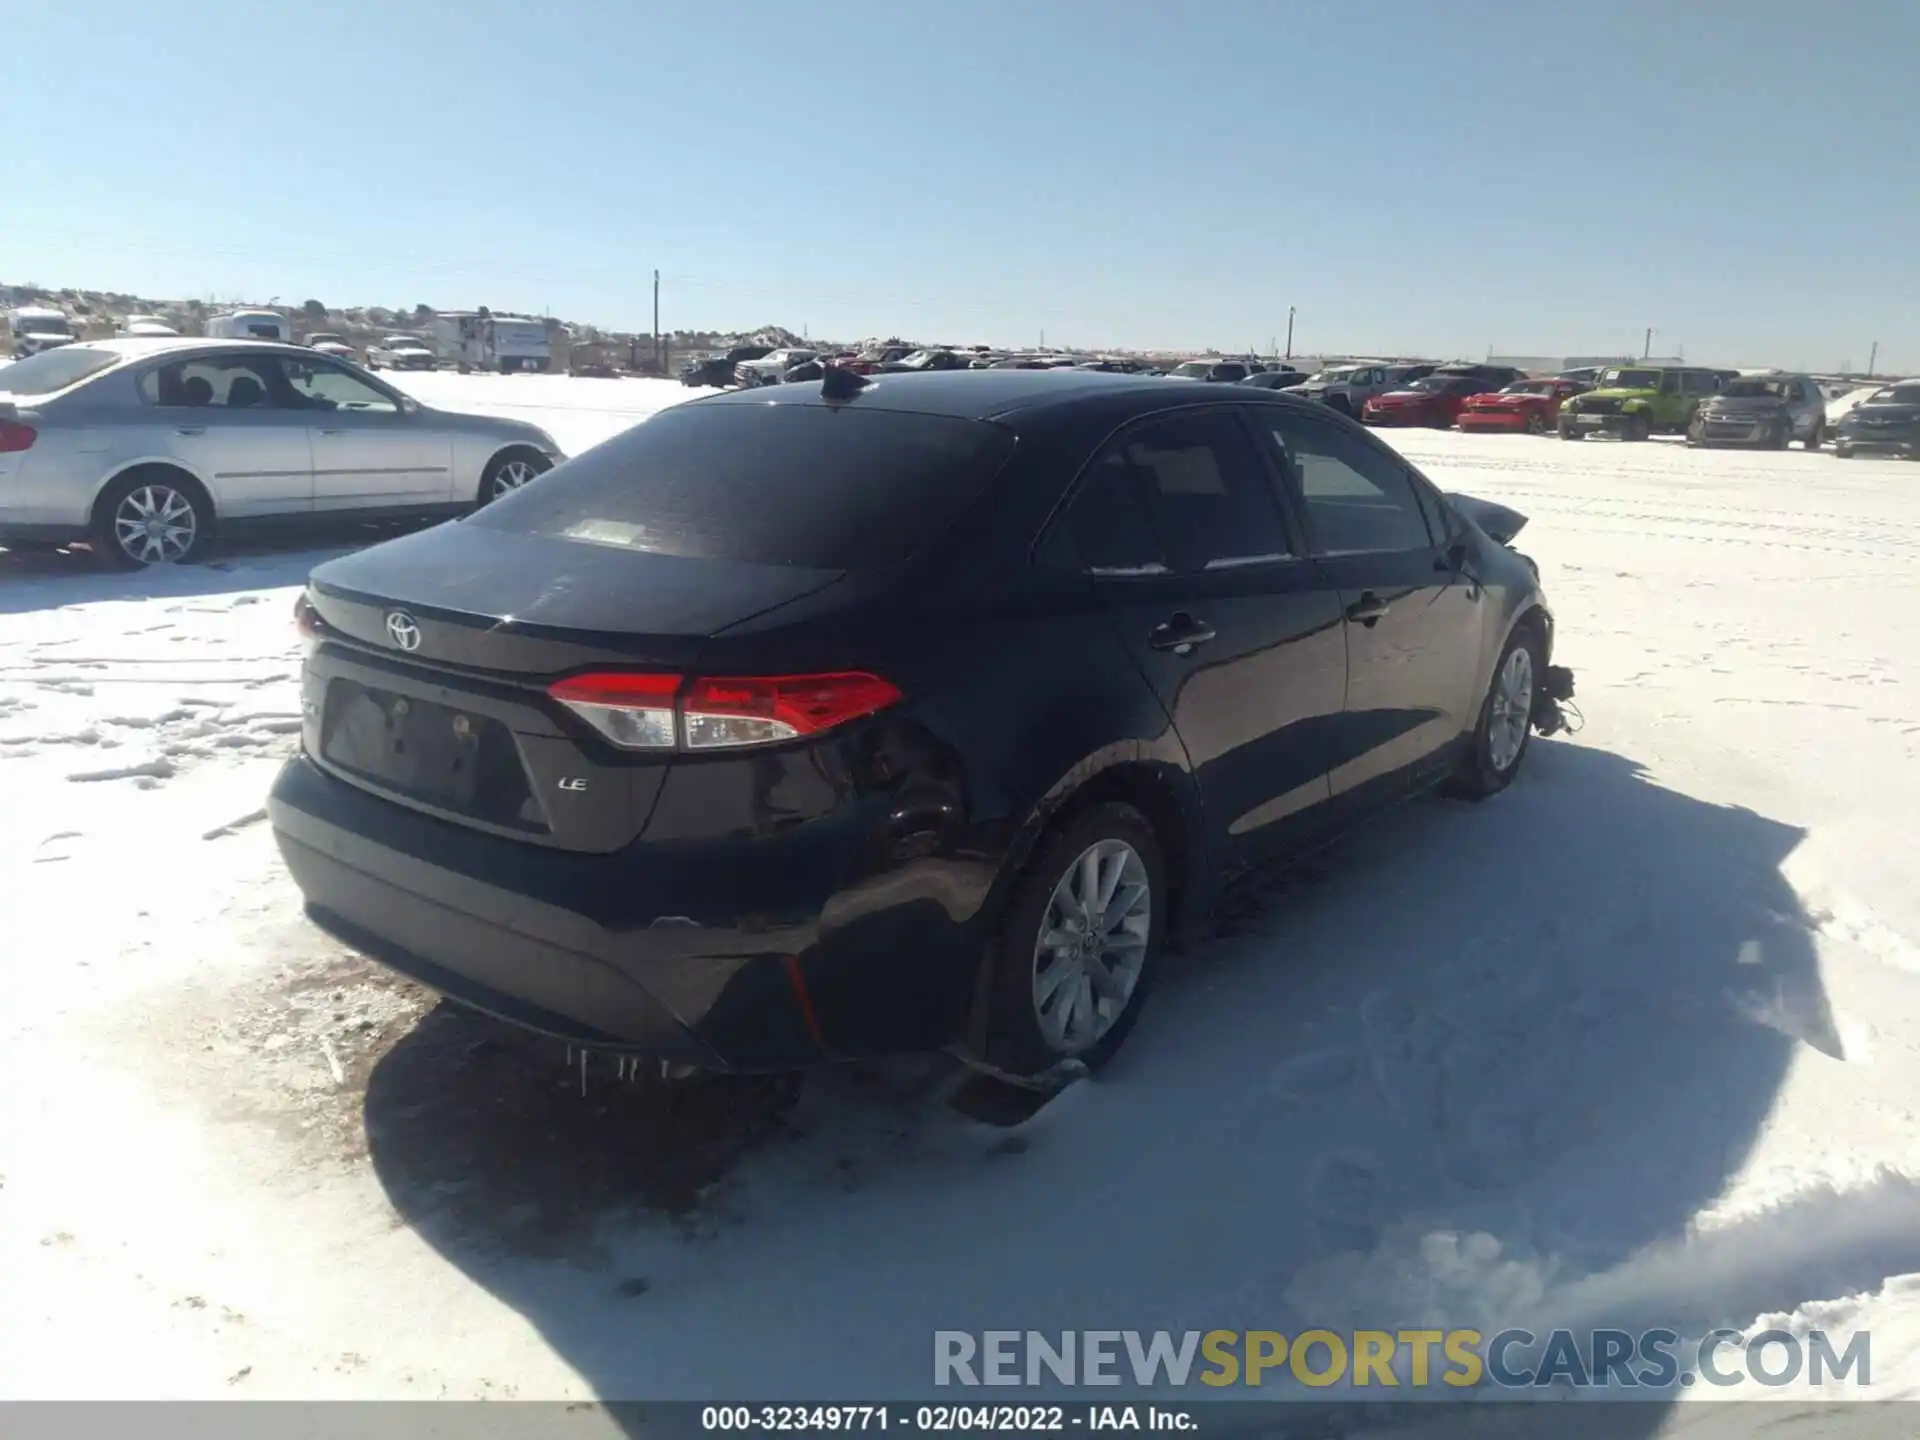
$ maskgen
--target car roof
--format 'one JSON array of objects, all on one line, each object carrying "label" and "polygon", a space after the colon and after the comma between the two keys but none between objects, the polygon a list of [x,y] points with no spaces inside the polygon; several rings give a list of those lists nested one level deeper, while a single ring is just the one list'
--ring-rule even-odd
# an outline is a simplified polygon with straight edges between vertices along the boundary
[{"label": "car roof", "polygon": [[827,401],[820,386],[804,383],[726,392],[687,403],[694,406],[791,404],[859,407],[992,421],[1109,397],[1138,397],[1148,409],[1156,399],[1187,405],[1219,402],[1292,404],[1316,414],[1325,414],[1324,408],[1281,391],[1262,391],[1252,387],[1227,395],[1177,379],[1068,368],[1044,370],[959,370],[911,374],[886,373],[865,377],[867,384],[846,401]]},{"label": "car roof", "polygon": [[126,358],[145,358],[165,353],[190,353],[206,351],[257,350],[263,353],[301,354],[308,347],[281,342],[250,339],[226,339],[209,337],[162,336],[117,336],[79,342],[74,348],[98,349],[117,353]]}]

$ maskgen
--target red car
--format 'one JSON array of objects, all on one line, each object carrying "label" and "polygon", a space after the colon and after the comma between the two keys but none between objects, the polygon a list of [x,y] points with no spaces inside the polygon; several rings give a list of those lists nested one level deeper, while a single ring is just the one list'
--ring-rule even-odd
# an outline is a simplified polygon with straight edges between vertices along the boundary
[{"label": "red car", "polygon": [[1365,404],[1361,417],[1364,423],[1378,425],[1418,425],[1449,428],[1469,398],[1488,390],[1495,382],[1476,376],[1449,374],[1433,374],[1411,382],[1403,388],[1375,397]]},{"label": "red car", "polygon": [[884,365],[898,362],[914,352],[917,347],[901,343],[895,343],[870,348],[837,362],[843,368],[859,374],[868,374],[876,372]]},{"label": "red car", "polygon": [[1476,395],[1469,399],[1458,415],[1456,423],[1462,431],[1504,431],[1546,434],[1554,430],[1559,410],[1564,400],[1590,387],[1577,380],[1556,378],[1519,380],[1496,393]]}]

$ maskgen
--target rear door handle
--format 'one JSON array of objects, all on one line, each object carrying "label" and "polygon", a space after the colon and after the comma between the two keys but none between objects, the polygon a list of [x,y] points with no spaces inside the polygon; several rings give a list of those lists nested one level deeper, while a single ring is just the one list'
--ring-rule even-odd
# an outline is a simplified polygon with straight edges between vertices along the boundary
[{"label": "rear door handle", "polygon": [[1366,591],[1352,604],[1347,607],[1346,614],[1348,619],[1362,624],[1370,628],[1380,619],[1388,613],[1389,606],[1372,591]]},{"label": "rear door handle", "polygon": [[1215,638],[1215,628],[1184,612],[1178,612],[1168,620],[1153,628],[1148,637],[1151,648],[1183,654]]},{"label": "rear door handle", "polygon": [[321,428],[318,433],[325,435],[344,435],[350,432],[345,428]]},{"label": "rear door handle", "polygon": [[207,429],[203,424],[195,426],[182,426],[176,427],[176,433],[183,436],[192,436],[203,435]]}]

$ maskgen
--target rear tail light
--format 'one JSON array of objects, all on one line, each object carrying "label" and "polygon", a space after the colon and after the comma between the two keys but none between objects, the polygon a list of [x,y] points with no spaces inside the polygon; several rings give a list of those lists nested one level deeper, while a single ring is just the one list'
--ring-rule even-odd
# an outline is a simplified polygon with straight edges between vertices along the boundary
[{"label": "rear tail light", "polygon": [[293,617],[296,629],[300,635],[304,648],[310,652],[324,637],[326,627],[307,594],[303,592],[296,598]]},{"label": "rear tail light", "polygon": [[698,677],[688,681],[676,675],[605,672],[572,677],[550,686],[549,693],[615,745],[632,750],[711,750],[750,747],[812,736],[889,707],[901,699],[901,692],[887,680],[861,671],[773,677]]},{"label": "rear tail light", "polygon": [[0,454],[24,452],[32,447],[37,438],[37,432],[34,427],[18,421],[0,421]]},{"label": "rear tail light", "polygon": [[577,676],[555,683],[548,692],[617,746],[628,749],[674,749],[676,744],[676,696],[681,686],[681,677],[675,675],[606,673]]}]

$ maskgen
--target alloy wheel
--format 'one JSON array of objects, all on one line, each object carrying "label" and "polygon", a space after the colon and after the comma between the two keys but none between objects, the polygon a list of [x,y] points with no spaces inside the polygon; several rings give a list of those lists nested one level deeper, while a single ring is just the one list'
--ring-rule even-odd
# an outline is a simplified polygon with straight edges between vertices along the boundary
[{"label": "alloy wheel", "polygon": [[498,468],[493,479],[490,498],[498,498],[522,487],[530,482],[543,472],[543,468],[524,458],[517,457],[508,460]]},{"label": "alloy wheel", "polygon": [[198,516],[190,499],[172,486],[157,483],[138,486],[129,492],[114,510],[113,525],[114,541],[128,558],[142,565],[177,562],[191,551],[198,537]]},{"label": "alloy wheel", "polygon": [[1034,945],[1032,999],[1040,1030],[1051,1048],[1064,1055],[1078,1054],[1098,1044],[1126,1012],[1144,969],[1151,930],[1152,898],[1148,872],[1139,854],[1123,840],[1107,839],[1089,846],[1070,864],[1053,889]]},{"label": "alloy wheel", "polygon": [[1533,705],[1534,681],[1531,650],[1524,644],[1519,644],[1509,653],[1496,679],[1489,715],[1488,734],[1489,759],[1495,771],[1504,774],[1517,760],[1526,737]]}]

